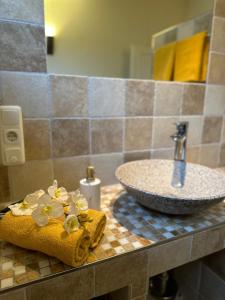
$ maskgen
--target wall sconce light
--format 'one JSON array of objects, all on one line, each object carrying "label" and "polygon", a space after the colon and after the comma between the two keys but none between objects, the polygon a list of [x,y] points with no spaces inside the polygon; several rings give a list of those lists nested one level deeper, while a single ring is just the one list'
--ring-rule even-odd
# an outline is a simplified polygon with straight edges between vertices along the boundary
[{"label": "wall sconce light", "polygon": [[52,26],[50,26],[46,25],[45,30],[46,39],[47,53],[49,55],[53,55],[54,53],[54,44],[55,28]]},{"label": "wall sconce light", "polygon": [[46,38],[47,50],[47,54],[49,55],[53,55],[54,53],[54,37],[52,36],[47,36]]}]

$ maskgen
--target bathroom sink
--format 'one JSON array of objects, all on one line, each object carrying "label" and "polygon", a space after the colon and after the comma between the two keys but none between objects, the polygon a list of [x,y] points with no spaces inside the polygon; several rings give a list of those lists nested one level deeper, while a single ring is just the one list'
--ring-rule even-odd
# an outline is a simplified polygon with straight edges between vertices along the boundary
[{"label": "bathroom sink", "polygon": [[133,195],[140,204],[149,208],[163,213],[174,214],[191,214],[196,213],[204,209],[221,201],[225,198],[225,176],[217,171],[204,166],[190,163],[186,163],[182,161],[164,160],[152,159],[154,160],[144,160],[129,162],[122,165],[116,170],[116,177],[125,188],[129,194]]}]

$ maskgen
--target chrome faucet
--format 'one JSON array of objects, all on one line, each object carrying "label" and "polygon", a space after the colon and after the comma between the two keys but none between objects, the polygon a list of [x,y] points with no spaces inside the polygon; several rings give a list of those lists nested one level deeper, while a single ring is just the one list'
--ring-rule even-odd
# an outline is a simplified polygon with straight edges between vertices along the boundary
[{"label": "chrome faucet", "polygon": [[177,129],[177,132],[173,135],[171,137],[175,143],[175,149],[174,156],[174,160],[179,161],[185,161],[186,159],[186,154],[187,136],[188,126],[188,122],[179,122],[175,124]]}]

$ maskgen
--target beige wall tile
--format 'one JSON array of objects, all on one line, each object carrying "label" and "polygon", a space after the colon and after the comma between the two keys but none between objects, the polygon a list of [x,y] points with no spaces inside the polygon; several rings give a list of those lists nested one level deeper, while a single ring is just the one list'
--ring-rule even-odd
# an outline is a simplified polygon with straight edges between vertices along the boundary
[{"label": "beige wall tile", "polygon": [[203,85],[191,85],[189,84],[184,86],[184,92],[182,108],[182,114],[185,115],[199,115],[203,113],[204,102],[205,90],[205,86]]},{"label": "beige wall tile", "polygon": [[220,142],[222,127],[223,121],[223,117],[205,117],[204,121],[202,139],[202,143],[215,143]]},{"label": "beige wall tile", "polygon": [[0,208],[2,204],[3,207],[4,205],[4,204],[10,200],[10,191],[9,187],[8,172],[8,168],[4,166],[0,166]]},{"label": "beige wall tile", "polygon": [[220,54],[216,53],[211,53],[210,56],[210,63],[208,77],[208,83],[213,84],[219,84],[224,85],[225,83],[224,69],[225,63],[225,55]]},{"label": "beige wall tile", "polygon": [[200,151],[200,158],[199,163],[206,166],[214,168],[218,166],[219,160],[220,145],[218,144],[214,144],[212,145],[202,145]]},{"label": "beige wall tile", "polygon": [[204,115],[212,116],[213,115],[220,116],[224,114],[225,110],[225,100],[224,102],[225,96],[225,86],[217,85],[207,85],[206,90],[205,104],[204,111]]},{"label": "beige wall tile", "polygon": [[141,296],[147,292],[147,256],[145,252],[143,253],[129,254],[125,256],[119,257],[113,261],[106,262],[96,265],[95,272],[95,277],[96,287],[95,285],[96,296],[105,294],[106,293],[132,284],[132,298],[136,297]]},{"label": "beige wall tile", "polygon": [[181,111],[181,107],[183,95],[183,91],[184,87],[182,84],[172,83],[156,83],[156,91],[154,109],[154,115],[159,116],[180,115]]},{"label": "beige wall tile", "polygon": [[0,54],[0,70],[17,71],[40,72],[46,72],[46,57],[45,38],[44,27],[35,25],[20,23],[13,23],[1,21],[0,24],[0,32],[2,33],[0,36],[1,51]]},{"label": "beige wall tile", "polygon": [[7,293],[7,291],[3,294],[0,295],[0,300],[26,300],[26,293],[25,289],[22,288],[14,291],[8,291]]},{"label": "beige wall tile", "polygon": [[180,119],[180,121],[186,121],[189,123],[188,126],[188,136],[187,134],[188,139],[187,141],[189,146],[197,145],[201,144],[202,133],[203,123],[203,117],[201,116],[182,116]]},{"label": "beige wall tile", "polygon": [[152,140],[152,124],[153,119],[151,118],[129,118],[125,119],[125,138],[124,145],[125,151],[137,150],[141,150],[150,149]]},{"label": "beige wall tile", "polygon": [[47,74],[22,73],[16,72],[0,72],[0,81],[2,93],[2,99],[4,105],[17,105],[21,106],[23,115],[25,117],[45,117],[49,116],[49,111],[48,107],[49,101],[48,78]]},{"label": "beige wall tile", "polygon": [[40,161],[31,161],[27,162],[23,165],[17,166],[12,166],[8,168],[11,197],[11,201],[17,201],[23,199],[26,195],[35,191],[39,189],[46,189],[53,181],[53,168],[51,160],[44,160]]},{"label": "beige wall tile", "polygon": [[47,159],[51,157],[50,133],[50,124],[49,120],[45,119],[40,120],[34,119],[25,119],[24,122],[24,134],[25,146],[26,160],[38,160]]},{"label": "beige wall tile", "polygon": [[212,24],[213,14],[213,2],[212,0],[209,7],[207,12],[206,9],[204,12],[202,9],[202,13],[199,12],[198,14],[196,11],[196,17],[194,21],[194,30],[192,34],[194,33],[198,33],[204,31],[207,33],[211,33]]},{"label": "beige wall tile", "polygon": [[89,153],[89,123],[87,119],[53,119],[52,122],[52,145],[53,149],[52,149],[54,157],[67,157],[79,155],[85,155]]},{"label": "beige wall tile", "polygon": [[225,7],[224,0],[215,0],[215,15],[221,17],[225,18]]},{"label": "beige wall tile", "polygon": [[170,148],[172,149],[157,149],[151,150],[151,158],[154,159],[173,159],[174,155],[174,148]]},{"label": "beige wall tile", "polygon": [[158,117],[153,119],[153,129],[152,142],[152,146],[154,149],[175,147],[174,146],[174,142],[172,140],[171,135],[175,133],[176,132],[176,128],[175,123],[179,121],[179,118],[173,117]]},{"label": "beige wall tile", "polygon": [[125,108],[125,112],[127,116],[150,116],[153,114],[154,94],[154,90],[155,86],[154,82],[145,80],[127,80],[126,83],[126,91]]},{"label": "beige wall tile", "polygon": [[79,188],[79,180],[86,177],[86,169],[89,164],[89,157],[87,156],[81,156],[79,157],[61,158],[55,159],[53,160],[54,174],[55,179],[57,179],[60,186],[64,186],[68,191],[71,191],[76,189]]},{"label": "beige wall tile", "polygon": [[124,155],[124,162],[134,161],[137,160],[150,159],[150,151],[135,151],[131,152],[125,152]]},{"label": "beige wall tile", "polygon": [[0,11],[0,19],[8,19],[15,20],[32,22],[42,24],[44,24],[44,13],[43,0],[37,0],[33,1],[27,0],[15,0],[17,1],[9,0],[1,0]]},{"label": "beige wall tile", "polygon": [[225,32],[225,19],[221,18],[214,17],[213,20],[213,28],[211,44],[211,50],[214,51],[218,52],[225,53],[225,42],[223,36],[224,38]]},{"label": "beige wall tile", "polygon": [[55,117],[72,117],[77,116],[84,117],[88,115],[88,105],[87,101],[88,93],[88,77],[69,76],[65,76],[53,75],[50,78],[51,82],[52,100],[52,115]]},{"label": "beige wall tile", "polygon": [[187,154],[186,152],[187,158],[186,156],[187,162],[194,163],[199,163],[200,157],[200,151],[201,147],[199,146],[195,146],[193,147],[188,147],[187,150]]},{"label": "beige wall tile", "polygon": [[191,236],[177,240],[169,242],[171,243],[160,245],[162,246],[154,247],[150,248],[148,252],[149,262],[148,267],[149,265],[149,269],[148,272],[149,276],[153,276],[159,274],[163,272],[184,264],[190,261],[192,238]]},{"label": "beige wall tile", "polygon": [[103,117],[104,116],[124,116],[125,96],[125,80],[121,79],[99,78],[89,78],[89,110],[90,116],[96,117],[99,116]]},{"label": "beige wall tile", "polygon": [[217,228],[201,232],[195,234],[193,239],[192,246],[191,259],[194,260],[205,256],[223,249],[224,248],[225,236],[225,229],[224,227],[221,227]]},{"label": "beige wall tile", "polygon": [[73,300],[73,299],[80,300],[88,300],[94,297],[94,273],[93,268],[86,268],[81,270],[76,270],[67,274],[44,281],[36,284],[30,285],[26,288],[27,290],[27,300],[38,300],[42,299],[49,300],[60,300],[64,299]]},{"label": "beige wall tile", "polygon": [[123,123],[122,119],[94,119],[96,120],[91,120],[91,132],[92,152],[93,154],[113,152],[122,152],[123,129]]},{"label": "beige wall tile", "polygon": [[118,183],[118,182],[115,176],[115,172],[118,166],[119,167],[123,162],[123,157],[122,153],[117,153],[119,154],[112,154],[92,155],[90,156],[90,160],[91,164],[95,167],[96,172],[96,176],[101,179],[102,185],[106,185]]}]

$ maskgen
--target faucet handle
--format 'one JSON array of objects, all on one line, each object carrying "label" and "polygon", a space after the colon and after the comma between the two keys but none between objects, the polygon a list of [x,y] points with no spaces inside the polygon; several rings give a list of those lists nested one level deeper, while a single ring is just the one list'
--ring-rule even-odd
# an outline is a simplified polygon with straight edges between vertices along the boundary
[{"label": "faucet handle", "polygon": [[187,135],[187,134],[189,123],[188,121],[180,121],[182,122],[177,122],[175,123],[177,130],[177,134],[180,135]]}]

